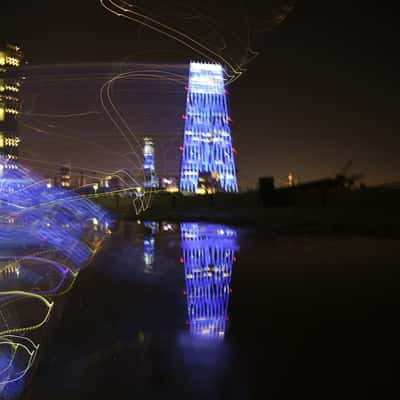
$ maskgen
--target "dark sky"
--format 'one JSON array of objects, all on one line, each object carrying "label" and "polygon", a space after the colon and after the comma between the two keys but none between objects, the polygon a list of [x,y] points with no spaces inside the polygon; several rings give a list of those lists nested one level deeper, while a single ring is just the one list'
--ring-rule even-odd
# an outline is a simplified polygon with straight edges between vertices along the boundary
[{"label": "dark sky", "polygon": [[[387,6],[374,6],[372,2],[298,1],[286,20],[272,31],[259,29],[267,26],[279,2],[228,2],[217,2],[203,2],[203,12],[207,13],[218,26],[218,31],[226,35],[228,53],[238,58],[247,41],[248,25],[251,33],[252,47],[261,54],[249,64],[247,73],[230,87],[234,142],[238,152],[238,166],[242,187],[255,185],[257,178],[263,175],[274,175],[279,185],[291,170],[303,180],[333,175],[352,159],[354,172],[366,173],[366,182],[373,184],[400,180],[399,103],[398,99],[399,75],[398,43],[396,13]],[[44,0],[39,2],[2,0],[0,38],[21,44],[31,65],[59,63],[142,61],[147,62],[185,62],[199,57],[170,40],[148,30],[142,30],[134,23],[112,15],[102,8],[97,0],[58,2]],[[145,3],[153,6],[152,14],[179,24],[179,9],[170,17],[154,1]],[[92,118],[92,127],[85,122],[85,133],[81,132],[78,125],[73,128],[77,136],[81,136],[91,129],[95,133],[105,122]],[[205,33],[188,18],[184,18],[181,26],[192,27],[190,33],[202,38]],[[42,158],[50,157],[50,150],[41,142]],[[219,41],[212,38],[210,31],[206,40],[213,44]],[[36,142],[29,137],[24,142],[34,147]],[[178,95],[176,113],[182,107]],[[63,109],[51,109],[52,113],[63,113]],[[36,112],[44,112],[39,101]],[[34,153],[40,153],[40,148],[29,148]],[[98,157],[99,167],[104,161],[104,157]],[[73,156],[59,154],[62,160]],[[24,131],[24,135],[33,135],[32,131]],[[154,110],[149,106],[148,118]],[[47,125],[59,126],[47,120]],[[186,9],[184,17],[191,16]],[[73,151],[66,146],[64,152]]]}]

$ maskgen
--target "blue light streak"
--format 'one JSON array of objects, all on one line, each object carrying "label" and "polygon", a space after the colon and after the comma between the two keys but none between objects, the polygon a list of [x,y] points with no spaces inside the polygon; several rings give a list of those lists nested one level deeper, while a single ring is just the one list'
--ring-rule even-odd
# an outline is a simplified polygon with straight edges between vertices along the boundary
[{"label": "blue light streak", "polygon": [[41,328],[47,323],[53,308],[53,298],[66,292],[71,288],[80,270],[89,262],[98,249],[100,244],[109,230],[111,219],[106,211],[87,199],[71,191],[47,186],[47,180],[36,175],[27,169],[0,156],[0,343],[0,398],[9,399],[17,398],[23,389],[27,374],[32,366],[39,346],[28,337],[29,333]]},{"label": "blue light streak", "polygon": [[14,169],[1,168],[10,162],[0,158],[0,171],[4,172],[0,176],[0,250],[23,242],[27,245],[44,247],[48,247],[64,256],[78,269],[91,257],[93,250],[89,243],[85,243],[82,239],[87,232],[88,226],[93,226],[93,220],[102,225],[108,225],[111,221],[107,213],[97,205],[73,192],[57,188],[47,188],[47,180],[38,177],[28,170],[20,166]]}]

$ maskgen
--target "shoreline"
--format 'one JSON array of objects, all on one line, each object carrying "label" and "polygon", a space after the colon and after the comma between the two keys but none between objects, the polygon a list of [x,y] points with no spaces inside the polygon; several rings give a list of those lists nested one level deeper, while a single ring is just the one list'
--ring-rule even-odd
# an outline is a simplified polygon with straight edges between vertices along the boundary
[{"label": "shoreline", "polygon": [[141,220],[181,222],[212,222],[252,228],[258,230],[262,230],[266,233],[303,234],[313,233],[351,235],[400,239],[400,210],[397,204],[365,204],[353,203],[301,206],[262,206],[256,201],[250,201],[247,206],[243,202],[243,195],[231,202],[233,196],[224,196],[226,201],[219,201],[213,198],[211,205],[209,196],[202,198],[195,197],[189,198],[179,198],[171,201],[172,196],[154,196],[153,204],[147,211],[136,214],[130,198],[105,197],[96,199],[99,204],[113,213],[116,219],[130,221]]}]

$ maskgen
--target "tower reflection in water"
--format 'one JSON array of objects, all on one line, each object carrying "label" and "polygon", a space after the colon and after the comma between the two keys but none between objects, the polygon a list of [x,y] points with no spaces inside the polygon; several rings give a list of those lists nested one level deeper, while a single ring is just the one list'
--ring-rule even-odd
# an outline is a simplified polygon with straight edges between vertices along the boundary
[{"label": "tower reflection in water", "polygon": [[144,247],[143,249],[145,269],[144,272],[147,273],[152,273],[153,271],[154,260],[155,250],[155,239],[154,235],[159,231],[159,223],[152,221],[145,221],[144,226],[146,229],[146,233],[144,234],[143,243]]},{"label": "tower reflection in water", "polygon": [[154,272],[153,267],[155,262],[156,242],[156,236],[160,236],[164,234],[170,234],[168,233],[178,232],[178,224],[165,222],[145,221],[144,220],[143,225],[145,229],[143,237],[143,243],[144,265],[145,266],[144,271],[145,273],[150,274]]},{"label": "tower reflection in water", "polygon": [[226,331],[226,323],[228,316],[229,297],[231,290],[230,286],[231,282],[233,264],[235,260],[235,253],[238,249],[237,244],[237,232],[231,228],[221,225],[202,223],[181,223],[181,229],[183,260],[185,271],[186,290],[189,326],[191,335],[216,338],[224,338]]}]

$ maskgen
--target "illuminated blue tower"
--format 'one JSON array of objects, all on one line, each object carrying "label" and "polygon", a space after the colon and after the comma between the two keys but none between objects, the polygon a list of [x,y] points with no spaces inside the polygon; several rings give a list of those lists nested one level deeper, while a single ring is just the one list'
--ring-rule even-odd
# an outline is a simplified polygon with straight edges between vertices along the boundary
[{"label": "illuminated blue tower", "polygon": [[225,334],[228,311],[232,268],[235,257],[236,245],[236,231],[221,225],[208,224],[182,223],[181,228],[183,260],[185,269],[186,292],[187,298],[188,316],[191,334],[217,338],[223,338]]},{"label": "illuminated blue tower", "polygon": [[143,152],[144,160],[143,168],[144,176],[144,187],[149,188],[157,188],[158,186],[157,178],[155,172],[155,164],[154,147],[154,143],[151,137],[144,137],[144,144]]},{"label": "illuminated blue tower", "polygon": [[221,65],[215,64],[197,63],[191,62],[190,67],[189,82],[188,86],[185,129],[180,181],[180,191],[185,192],[199,193],[199,181],[212,180],[215,184],[212,191],[238,192],[238,188],[229,122],[227,99],[224,82],[224,71]]}]

